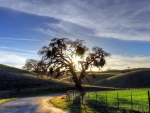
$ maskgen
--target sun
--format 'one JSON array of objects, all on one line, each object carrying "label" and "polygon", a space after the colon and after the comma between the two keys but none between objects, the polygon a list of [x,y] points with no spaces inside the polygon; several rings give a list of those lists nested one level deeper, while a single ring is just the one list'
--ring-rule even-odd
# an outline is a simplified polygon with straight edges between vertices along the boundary
[{"label": "sun", "polygon": [[81,59],[77,56],[76,57],[72,59],[75,65],[78,65],[78,61]]}]

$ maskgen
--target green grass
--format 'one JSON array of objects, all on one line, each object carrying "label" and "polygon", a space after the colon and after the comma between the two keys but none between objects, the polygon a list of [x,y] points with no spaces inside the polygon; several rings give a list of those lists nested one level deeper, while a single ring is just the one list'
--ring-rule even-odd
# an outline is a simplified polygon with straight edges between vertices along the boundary
[{"label": "green grass", "polygon": [[[50,100],[50,104],[51,103],[56,107],[66,110],[70,111],[74,113],[99,113],[101,112],[97,111],[94,109],[85,104],[75,104],[77,105],[67,102],[66,100],[66,96],[60,96],[55,98],[54,98]],[[113,113],[122,113],[117,111],[121,111],[119,110],[115,110],[115,112]],[[101,109],[102,113],[106,113],[104,109]],[[111,110],[109,109],[109,111],[113,111]]]},{"label": "green grass", "polygon": [[[119,108],[123,108],[125,109],[132,110],[131,99],[131,92],[132,94],[132,98],[133,110],[143,112],[148,112],[148,90],[150,90],[150,89],[141,89],[139,90],[128,90],[116,91],[102,92],[98,92],[97,95],[97,100],[96,97],[96,93],[91,93],[87,95],[86,94],[86,98],[89,98],[89,105],[94,104],[106,106],[106,105],[110,107],[117,108],[118,108],[118,100],[119,98]],[[106,95],[107,97],[107,105],[106,102]],[[117,92],[118,93],[118,99],[117,97]]]},{"label": "green grass", "polygon": [[[64,94],[63,96],[59,96],[54,98],[49,101],[51,103],[56,107],[66,110],[68,110],[74,113],[141,113],[138,111],[136,111],[128,109],[119,108],[119,109],[115,107],[112,106],[106,107],[103,105],[98,104],[94,101],[94,98],[93,100],[91,99],[91,102],[89,103],[85,102],[87,103],[81,104],[72,104],[72,102],[68,102],[66,101],[66,97]],[[91,96],[90,94],[91,98],[92,98],[93,95],[93,98],[95,97],[95,94],[91,94]]]}]

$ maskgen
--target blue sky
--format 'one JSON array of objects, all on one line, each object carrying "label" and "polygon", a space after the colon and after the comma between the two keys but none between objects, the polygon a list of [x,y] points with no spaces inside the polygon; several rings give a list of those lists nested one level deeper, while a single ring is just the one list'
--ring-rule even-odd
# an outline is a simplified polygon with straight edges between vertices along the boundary
[{"label": "blue sky", "polygon": [[86,41],[86,45],[90,48],[94,46],[98,46],[103,48],[107,52],[111,53],[112,57],[107,59],[107,64],[105,67],[106,70],[109,67],[113,69],[125,69],[128,67],[134,68],[143,67],[150,67],[150,6],[150,0],[0,0],[0,63],[9,65],[21,68],[24,64],[27,58],[39,59],[40,58],[37,54],[37,51],[43,46],[48,44],[52,38],[56,37],[60,38],[65,37],[70,38],[73,40],[78,39],[82,39]]}]

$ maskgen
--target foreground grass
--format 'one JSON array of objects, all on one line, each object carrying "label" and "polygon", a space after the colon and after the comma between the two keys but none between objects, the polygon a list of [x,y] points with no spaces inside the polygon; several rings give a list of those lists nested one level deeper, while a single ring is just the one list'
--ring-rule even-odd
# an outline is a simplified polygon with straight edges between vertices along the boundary
[{"label": "foreground grass", "polygon": [[63,96],[59,96],[54,98],[50,100],[50,104],[51,103],[55,106],[59,108],[69,110],[75,113],[93,113],[93,111],[91,107],[90,109],[87,105],[83,104],[74,105],[70,103],[69,104],[66,100],[66,96],[64,94]]},{"label": "foreground grass", "polygon": [[137,111],[133,111],[125,109],[120,109],[112,107],[106,107],[101,105],[93,104],[95,103],[91,104],[92,103],[81,104],[75,105],[66,101],[66,96],[62,95],[64,96],[61,96],[54,98],[51,100],[50,99],[50,103],[51,103],[55,106],[59,108],[69,110],[74,113],[140,113]]}]

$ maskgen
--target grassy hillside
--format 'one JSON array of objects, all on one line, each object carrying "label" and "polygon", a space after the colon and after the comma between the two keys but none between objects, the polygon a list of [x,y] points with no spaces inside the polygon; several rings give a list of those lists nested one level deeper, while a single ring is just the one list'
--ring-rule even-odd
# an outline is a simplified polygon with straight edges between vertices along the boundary
[{"label": "grassy hillside", "polygon": [[20,69],[19,69],[12,67],[1,64],[0,65],[0,90],[3,89],[8,89],[14,87],[14,88],[18,85],[22,86],[23,85],[25,87],[36,87],[40,84],[50,84],[48,85],[52,84],[60,83],[56,81],[55,81],[52,79],[44,77],[42,78],[37,77],[35,73]]},{"label": "grassy hillside", "polygon": [[[148,68],[140,68],[138,69],[130,69],[130,72],[127,71],[129,70],[112,70],[100,72],[89,72],[89,75],[91,74],[95,74],[96,76],[96,78],[93,80],[93,78],[91,76],[87,76],[87,77],[91,82],[92,80],[95,81],[91,84],[93,85],[102,86],[113,87],[126,88],[130,87],[135,88],[145,88],[150,87],[150,82],[149,84],[150,76],[150,69]],[[36,87],[40,84],[63,84],[65,83],[70,84],[72,80],[72,76],[63,76],[59,79],[57,80],[53,80],[55,79],[45,77],[41,78],[37,77],[35,73],[26,71],[26,70],[19,69],[12,67],[0,64],[0,90],[2,89],[6,89],[10,87],[15,87],[15,85],[17,85],[22,84],[27,86],[25,87]],[[83,82],[85,84],[89,84],[85,78],[84,77]]]},{"label": "grassy hillside", "polygon": [[150,77],[150,69],[148,68],[143,68],[141,69],[133,69],[129,71],[131,72],[125,72],[119,73],[113,76],[109,77],[105,79],[100,79],[102,80],[95,81],[95,85],[106,86],[113,87],[128,88],[128,87],[133,88],[146,88],[150,87],[150,81],[149,83]]},{"label": "grassy hillside", "polygon": [[[121,73],[121,71],[119,70],[111,70],[111,71],[97,72],[88,72],[89,75],[93,74],[96,75],[96,79],[94,79],[94,82],[108,78],[114,76],[119,73]],[[60,81],[64,81],[68,82],[72,81],[72,76],[63,76],[58,80]],[[86,79],[85,77],[83,80],[82,80],[84,84],[88,84],[87,80]],[[92,80],[92,77],[90,76],[85,76],[90,80]],[[77,74],[79,75],[78,71]]]},{"label": "grassy hillside", "polygon": [[[70,83],[71,76],[64,76],[61,78],[57,80],[51,77],[43,76],[45,77],[41,78],[37,77],[35,73],[30,72],[23,70],[8,66],[0,64],[0,99],[1,97],[3,98],[11,96],[16,94],[23,93],[23,95],[27,93],[34,92],[35,90],[35,93],[43,91],[51,92],[52,91],[61,91],[76,90],[75,86],[74,85],[73,81],[71,82]],[[102,87],[87,85],[85,85],[83,86],[85,90],[107,90],[111,88],[107,87]]]},{"label": "grassy hillside", "polygon": [[[87,77],[91,82],[92,80],[95,81],[92,84],[92,85],[103,86],[111,87],[126,88],[130,87],[135,88],[145,88],[150,87],[150,82],[149,84],[150,76],[150,68],[132,68],[134,69],[126,70],[111,70],[100,72],[91,72],[87,73],[90,75],[92,74],[96,75],[96,78],[93,80],[93,78],[91,76],[87,76]],[[68,81],[68,82],[72,81],[71,76],[63,76],[58,80],[61,82]],[[85,77],[83,80],[84,85],[85,84],[89,84],[89,83],[86,79]]]}]

